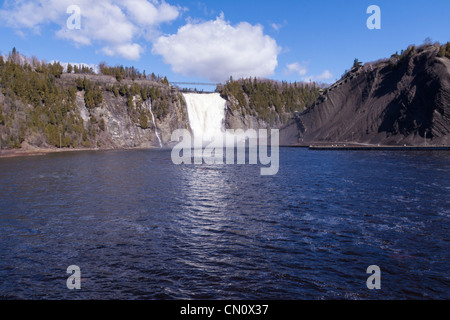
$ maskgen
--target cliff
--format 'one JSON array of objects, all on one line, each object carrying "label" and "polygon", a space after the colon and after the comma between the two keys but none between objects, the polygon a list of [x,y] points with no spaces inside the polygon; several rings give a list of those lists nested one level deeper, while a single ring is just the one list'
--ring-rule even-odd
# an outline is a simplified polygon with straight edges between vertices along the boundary
[{"label": "cliff", "polygon": [[391,145],[450,145],[450,59],[442,51],[442,46],[425,46],[421,48],[411,47],[401,55],[394,55],[388,60],[355,67],[336,83],[323,92],[316,102],[305,111],[292,119],[280,132],[281,144],[286,145],[344,142]]},{"label": "cliff", "polygon": [[0,149],[9,149],[20,148],[24,150],[59,148],[100,148],[104,149],[121,148],[158,147],[160,143],[156,131],[164,144],[170,142],[172,131],[181,128],[189,128],[186,106],[181,92],[166,83],[144,79],[125,79],[118,81],[115,77],[102,75],[64,73],[60,70],[54,74],[51,69],[52,65],[40,65],[36,67],[12,61],[0,61],[0,79],[1,83],[0,98]]},{"label": "cliff", "polygon": [[320,87],[317,83],[293,83],[281,82],[264,79],[250,79],[231,80],[223,87],[218,89],[223,98],[227,100],[227,110],[226,114],[225,127],[229,129],[278,129],[284,127],[295,114],[304,110],[319,97]]},{"label": "cliff", "polygon": [[[119,94],[115,94],[109,90],[103,90],[103,102],[95,108],[89,109],[86,105],[84,97],[85,90],[77,92],[76,105],[79,114],[83,120],[83,124],[86,129],[92,123],[92,118],[96,122],[103,122],[104,131],[99,129],[95,139],[99,145],[108,148],[114,148],[159,147],[159,142],[156,132],[160,135],[161,141],[164,145],[170,142],[172,131],[181,128],[189,128],[186,105],[180,92],[169,86],[146,80],[121,80],[120,85],[130,88],[134,85],[143,88],[154,90],[145,100],[140,93]],[[89,77],[103,87],[118,85],[116,78],[98,75]],[[72,81],[75,75],[71,74],[63,74],[62,81]]]},{"label": "cliff", "polygon": [[[362,66],[358,64],[343,76],[338,82],[327,88],[312,84],[279,82],[261,79],[241,79],[237,81],[231,80],[217,90],[228,101],[225,122],[226,129],[240,129],[279,128],[281,145],[304,145],[335,142],[392,145],[450,145],[450,43],[446,46],[424,46],[420,48],[411,47],[400,55],[396,54],[390,58]],[[149,77],[138,73],[132,68],[102,66],[103,74],[64,72],[60,64],[46,64],[34,60],[29,61],[14,51],[6,61],[0,55],[0,149],[22,149],[26,150],[56,148],[125,148],[156,147],[160,145],[157,132],[164,145],[170,145],[171,133],[177,129],[190,129],[186,103],[182,94],[177,88],[170,86],[166,78],[162,79],[153,75]]]}]

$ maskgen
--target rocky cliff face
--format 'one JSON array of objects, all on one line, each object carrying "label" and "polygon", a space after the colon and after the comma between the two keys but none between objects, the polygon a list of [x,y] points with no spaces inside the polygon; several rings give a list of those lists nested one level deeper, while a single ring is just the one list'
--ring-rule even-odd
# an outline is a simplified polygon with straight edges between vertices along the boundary
[{"label": "rocky cliff face", "polygon": [[[0,141],[3,149],[18,148],[26,149],[59,147],[60,143],[66,148],[101,148],[105,149],[120,148],[137,148],[160,147],[160,142],[165,145],[170,143],[172,131],[182,128],[189,128],[186,104],[181,93],[176,88],[149,80],[123,80],[119,82],[112,76],[69,74],[65,73],[58,78],[54,87],[63,92],[72,89],[74,97],[73,102],[68,103],[69,107],[63,107],[66,103],[62,97],[56,98],[55,108],[65,109],[65,118],[56,125],[52,125],[61,114],[49,109],[45,104],[36,106],[25,102],[10,92],[7,97],[0,92],[0,109],[2,116],[0,127]],[[86,102],[87,90],[80,88],[76,91],[74,84],[81,81],[78,79],[84,79],[97,87],[101,94],[100,103],[89,107]],[[35,125],[36,121],[44,122],[43,129]],[[38,113],[38,107],[44,111]]]},{"label": "rocky cliff face", "polygon": [[289,122],[280,132],[281,144],[288,145],[317,143],[348,142],[393,145],[450,145],[450,59],[438,56],[439,48],[434,46],[418,48],[409,48],[404,54],[376,64],[367,64],[361,67],[355,67],[338,82],[326,90],[312,106]]},{"label": "rocky cliff face", "polygon": [[[269,124],[265,121],[257,116],[245,113],[237,100],[233,95],[228,97],[225,119],[225,129],[233,129],[235,130],[240,129],[244,130],[251,129],[265,129],[269,127]],[[283,125],[280,123],[275,123],[275,127],[279,127]]]},{"label": "rocky cliff face", "polygon": [[[323,89],[314,85],[246,79],[228,83],[222,89],[221,94],[227,101],[225,124],[226,129],[259,129],[280,128],[281,145],[291,145],[340,142],[394,145],[450,145],[450,44],[445,49],[434,46],[407,49],[401,56],[395,55],[389,60],[357,66],[331,87]],[[156,147],[160,145],[157,132],[163,144],[170,145],[171,133],[177,129],[190,129],[186,103],[182,94],[167,83],[141,79],[117,81],[115,77],[103,75],[57,73],[50,64],[44,70],[0,60],[0,147],[4,149],[19,148],[55,148],[61,146],[65,148],[119,148]]]},{"label": "rocky cliff face", "polygon": [[320,86],[314,83],[288,83],[284,81],[280,82],[266,79],[255,79],[248,78],[235,81],[230,80],[227,84],[218,89],[222,97],[227,100],[227,108],[225,125],[227,129],[278,129],[285,126],[295,113],[305,110],[307,106],[309,106],[318,98],[320,90]]},{"label": "rocky cliff face", "polygon": [[[139,87],[153,88],[157,88],[160,96],[166,99],[165,112],[160,112],[155,106],[155,102],[149,97],[145,102],[140,94],[132,96],[131,103],[127,101],[127,98],[107,91],[103,92],[103,101],[100,106],[93,109],[88,109],[85,104],[84,91],[77,92],[76,105],[80,116],[86,129],[94,118],[96,122],[103,121],[105,130],[100,131],[97,135],[97,142],[102,146],[109,148],[133,148],[140,147],[144,148],[160,146],[160,142],[157,136],[157,132],[163,145],[169,144],[171,139],[171,135],[174,130],[181,128],[189,128],[186,105],[180,92],[172,87],[159,84],[152,81],[143,80],[131,81],[123,80],[122,85],[132,86],[135,82]],[[92,80],[102,85],[113,85],[117,82],[113,77],[97,76],[91,76]],[[65,74],[62,79],[69,80],[75,76]],[[145,125],[140,121],[141,116],[145,117]]]}]

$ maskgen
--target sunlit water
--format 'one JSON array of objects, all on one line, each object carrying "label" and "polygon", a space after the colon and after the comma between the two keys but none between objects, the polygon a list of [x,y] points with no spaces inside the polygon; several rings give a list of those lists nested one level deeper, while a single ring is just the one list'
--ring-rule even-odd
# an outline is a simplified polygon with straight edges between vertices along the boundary
[{"label": "sunlit water", "polygon": [[[449,277],[450,155],[446,152],[364,152],[314,151],[286,148],[281,150],[279,175],[261,177],[259,166],[241,165],[173,165],[168,150],[89,152],[55,154],[39,157],[0,159],[0,299],[323,299],[449,299]],[[68,291],[66,268],[77,264],[81,269],[81,290]],[[366,269],[370,264],[381,267],[381,290],[368,290]]]}]

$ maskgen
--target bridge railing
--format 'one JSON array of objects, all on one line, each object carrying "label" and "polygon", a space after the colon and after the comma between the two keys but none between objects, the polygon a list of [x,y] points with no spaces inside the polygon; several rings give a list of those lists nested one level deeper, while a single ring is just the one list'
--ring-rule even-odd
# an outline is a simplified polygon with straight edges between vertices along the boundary
[{"label": "bridge railing", "polygon": [[221,83],[206,83],[188,82],[169,82],[170,84],[177,85],[191,85],[208,86],[217,86],[224,85]]}]

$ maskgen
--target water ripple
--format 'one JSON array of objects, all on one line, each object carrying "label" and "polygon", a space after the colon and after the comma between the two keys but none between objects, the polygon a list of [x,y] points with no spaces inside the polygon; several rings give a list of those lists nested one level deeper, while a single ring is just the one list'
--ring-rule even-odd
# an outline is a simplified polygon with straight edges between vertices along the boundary
[{"label": "water ripple", "polygon": [[[1,282],[0,299],[380,299],[448,299],[450,276],[448,269],[449,221],[450,159],[447,153],[421,152],[317,152],[300,149],[281,149],[279,175],[272,177],[260,177],[258,166],[174,166],[170,160],[170,151],[160,150],[89,152],[50,155],[37,158],[0,159],[0,274]],[[365,289],[366,268],[374,263],[382,268],[383,289],[381,294]],[[65,287],[66,267],[78,264],[82,271],[82,291],[70,291]]]}]

